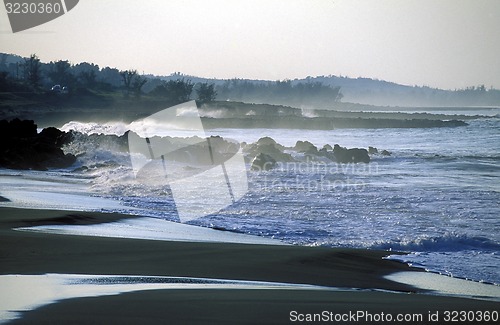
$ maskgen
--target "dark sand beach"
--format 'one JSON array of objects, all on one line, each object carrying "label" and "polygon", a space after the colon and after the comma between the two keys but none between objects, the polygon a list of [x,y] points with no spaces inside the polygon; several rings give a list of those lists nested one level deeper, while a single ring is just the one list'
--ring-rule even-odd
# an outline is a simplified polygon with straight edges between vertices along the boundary
[{"label": "dark sand beach", "polygon": [[50,224],[91,224],[116,221],[130,216],[115,214],[0,208],[0,274],[42,274],[49,273],[72,274],[169,276],[265,281],[316,285],[350,289],[355,288],[364,290],[352,291],[275,289],[271,290],[203,289],[148,290],[109,296],[68,299],[25,312],[14,323],[117,323],[121,324],[132,323],[207,324],[266,323],[270,324],[289,323],[294,316],[326,312],[345,313],[363,311],[373,313],[420,313],[425,321],[430,313],[454,310],[460,311],[499,310],[500,302],[430,295],[416,288],[384,279],[382,276],[401,271],[422,271],[398,262],[384,259],[390,252],[383,251],[299,246],[163,241],[49,234],[13,230],[13,228]]}]

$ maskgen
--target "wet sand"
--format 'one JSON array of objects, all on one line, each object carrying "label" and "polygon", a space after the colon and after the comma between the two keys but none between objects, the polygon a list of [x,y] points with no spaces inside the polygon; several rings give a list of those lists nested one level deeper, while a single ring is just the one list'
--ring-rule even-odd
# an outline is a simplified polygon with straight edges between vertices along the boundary
[{"label": "wet sand", "polygon": [[[0,274],[37,274],[54,273],[75,274],[171,276],[264,281],[318,285],[331,287],[366,289],[361,291],[277,290],[197,289],[143,291],[110,296],[70,299],[25,312],[19,323],[146,323],[252,323],[289,323],[292,309],[299,313],[344,312],[369,311],[373,313],[420,313],[427,318],[429,312],[452,310],[500,310],[499,302],[425,295],[423,291],[407,285],[386,280],[382,276],[401,271],[422,271],[398,262],[382,259],[390,253],[384,251],[274,245],[169,241],[48,234],[11,230],[15,228],[51,224],[91,224],[115,221],[134,217],[117,214],[0,208]],[[394,292],[375,292],[371,289],[389,290]]]}]

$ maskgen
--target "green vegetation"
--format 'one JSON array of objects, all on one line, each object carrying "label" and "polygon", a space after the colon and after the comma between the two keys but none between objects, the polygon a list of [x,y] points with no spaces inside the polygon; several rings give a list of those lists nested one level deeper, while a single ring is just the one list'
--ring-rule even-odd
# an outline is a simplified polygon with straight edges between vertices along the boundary
[{"label": "green vegetation", "polygon": [[[111,67],[100,68],[95,64],[84,62],[73,66],[67,59],[48,63],[41,63],[35,53],[28,58],[17,58],[17,62],[6,63],[8,56],[4,54],[0,63],[0,107],[6,107],[30,105],[36,103],[43,106],[66,107],[79,107],[83,106],[98,107],[107,107],[119,104],[127,106],[127,100],[144,101],[138,105],[140,107],[151,102],[155,103],[160,102],[164,105],[173,105],[190,100],[195,85],[200,89],[208,89],[212,92],[201,91],[200,95],[203,103],[215,100],[214,84],[201,83],[197,85],[183,78],[175,80],[162,81],[152,90],[144,93],[144,87],[152,78],[148,76],[141,75],[135,70],[128,70],[120,71]],[[132,99],[130,95],[134,95]]]},{"label": "green vegetation", "polygon": [[204,83],[200,83],[199,87],[196,91],[198,96],[198,101],[202,104],[204,104],[215,101],[215,100],[217,96],[217,92],[215,89],[215,85],[213,84]]},{"label": "green vegetation", "polygon": [[124,93],[127,98],[129,95],[132,91],[137,98],[141,95],[141,91],[142,87],[146,84],[147,80],[145,77],[140,76],[137,72],[137,70],[127,70],[123,71],[120,71],[120,75],[122,78],[125,91]]},{"label": "green vegetation", "polygon": [[[49,95],[48,94],[60,96],[57,101],[48,101],[43,98],[37,98],[50,105],[74,105],[70,99],[74,95],[92,97],[93,106],[99,106],[100,100],[115,93],[120,93],[124,99],[143,99],[147,101],[148,97],[171,104],[176,104],[193,99],[193,89],[200,105],[212,102],[216,100],[249,101],[263,102],[295,106],[325,104],[333,102],[339,102],[342,97],[339,87],[331,87],[318,82],[293,83],[289,80],[270,82],[255,82],[232,79],[223,82],[215,80],[211,83],[199,79],[195,82],[179,73],[174,75],[169,78],[141,75],[135,69],[121,71],[109,67],[101,68],[94,64],[85,62],[74,65],[65,59],[42,64],[35,53],[28,58],[22,58],[10,55],[2,54],[0,58],[0,82],[2,92],[13,92],[22,97],[27,97],[19,94],[27,92]],[[101,105],[108,106],[110,101],[104,101]]]},{"label": "green vegetation", "polygon": [[185,102],[190,100],[194,84],[189,80],[186,81],[183,79],[174,80],[164,81],[159,85],[154,88],[150,93],[153,96],[161,97],[170,99],[174,102],[179,103]]}]

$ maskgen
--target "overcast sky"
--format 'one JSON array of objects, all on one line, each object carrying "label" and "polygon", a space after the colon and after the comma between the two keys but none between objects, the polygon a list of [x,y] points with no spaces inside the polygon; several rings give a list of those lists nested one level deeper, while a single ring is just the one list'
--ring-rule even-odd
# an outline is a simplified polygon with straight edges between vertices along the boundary
[{"label": "overcast sky", "polygon": [[215,0],[147,0],[80,0],[79,4],[64,16],[30,30],[12,34],[5,9],[0,8],[0,51],[25,56],[35,53],[44,61],[66,59],[75,64],[84,61],[124,69],[132,68],[145,73],[167,75],[177,71],[202,77],[267,79],[271,80],[333,74],[354,77],[376,78],[409,85],[422,85],[450,89],[482,84],[500,89],[500,1],[496,0],[292,0]]}]

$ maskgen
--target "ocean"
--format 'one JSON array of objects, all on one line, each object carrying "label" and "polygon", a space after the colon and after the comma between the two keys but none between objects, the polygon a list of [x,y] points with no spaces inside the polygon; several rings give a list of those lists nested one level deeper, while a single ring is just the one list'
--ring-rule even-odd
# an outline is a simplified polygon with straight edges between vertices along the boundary
[{"label": "ocean", "polygon": [[[493,116],[468,120],[468,126],[451,128],[299,130],[279,129],[214,129],[206,132],[249,144],[266,136],[287,147],[292,146],[299,140],[307,140],[320,148],[325,144],[364,148],[373,147],[391,152],[390,156],[374,154],[369,164],[339,164],[322,160],[281,163],[269,171],[251,171],[247,162],[248,192],[239,200],[215,213],[188,221],[188,224],[225,230],[277,239],[289,244],[393,250],[408,253],[391,257],[431,271],[484,282],[500,284],[500,125],[500,109],[487,111]],[[117,137],[135,126],[119,122],[93,123],[74,121],[58,127],[66,131],[74,130],[80,132],[64,150],[76,154],[78,158],[75,165],[65,170],[29,171],[0,170],[0,195],[11,200],[0,205],[12,206],[129,213],[174,221],[180,221],[167,181],[144,184],[134,178],[129,153]],[[456,114],[451,110],[446,110],[446,114]]]}]

